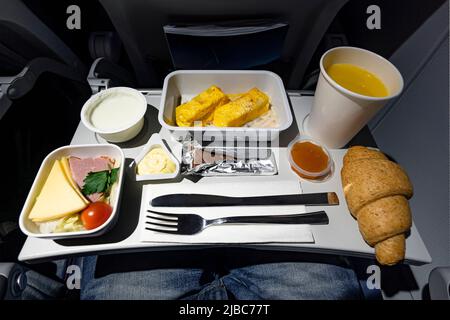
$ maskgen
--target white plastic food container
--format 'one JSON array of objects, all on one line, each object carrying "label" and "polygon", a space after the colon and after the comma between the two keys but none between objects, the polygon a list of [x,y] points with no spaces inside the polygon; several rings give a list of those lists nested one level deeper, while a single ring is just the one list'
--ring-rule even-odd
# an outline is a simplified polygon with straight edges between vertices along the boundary
[{"label": "white plastic food container", "polygon": [[[162,180],[173,179],[177,177],[180,171],[180,166],[179,162],[172,153],[166,146],[159,134],[155,133],[151,137],[139,155],[135,159],[136,181],[157,180]],[[146,175],[141,175],[137,174],[137,166],[139,163],[147,154],[149,152],[156,147],[160,147],[166,152],[168,156],[175,164],[176,169],[174,173],[166,173]]]},{"label": "white plastic food container", "polygon": [[[123,151],[115,145],[103,144],[98,145],[81,145],[65,146],[55,150],[48,155],[43,161],[26,200],[19,218],[19,224],[22,232],[28,236],[40,238],[59,239],[90,237],[98,236],[104,233],[112,227],[117,219],[123,181],[124,165],[125,159]],[[118,175],[117,186],[111,194],[111,206],[113,210],[108,220],[103,224],[95,229],[76,232],[52,233],[40,233],[37,225],[32,221],[28,217],[36,198],[39,194],[46,180],[55,161],[68,156],[73,156],[83,158],[106,156],[113,158],[116,162],[116,167],[120,167]]]},{"label": "white plastic food container", "polygon": [[[90,130],[96,133],[109,142],[120,143],[130,140],[138,135],[144,126],[144,117],[147,110],[147,102],[145,96],[140,92],[134,89],[125,87],[116,87],[101,91],[90,98],[84,105],[81,112],[81,119],[83,124]],[[109,104],[102,113],[102,119],[108,123],[108,129],[96,127],[92,120],[92,118],[96,108],[106,100]],[[122,104],[124,98],[128,98],[127,102],[131,102],[132,105]],[[116,107],[111,102],[111,101],[116,101]]]},{"label": "white plastic food container", "polygon": [[[164,82],[159,113],[159,121],[162,126],[170,131],[178,139],[182,138],[189,132],[193,133],[197,139],[201,134],[204,140],[211,141],[233,140],[272,141],[278,139],[279,133],[291,126],[293,119],[286,92],[281,78],[273,72],[263,71],[206,70],[189,70],[171,72],[166,78]],[[277,115],[278,119],[278,128],[258,128],[236,127],[219,128],[215,127],[177,127],[175,120],[175,110],[178,105],[188,101],[212,85],[216,85],[226,93],[243,93],[255,87],[269,95],[272,107]]]}]

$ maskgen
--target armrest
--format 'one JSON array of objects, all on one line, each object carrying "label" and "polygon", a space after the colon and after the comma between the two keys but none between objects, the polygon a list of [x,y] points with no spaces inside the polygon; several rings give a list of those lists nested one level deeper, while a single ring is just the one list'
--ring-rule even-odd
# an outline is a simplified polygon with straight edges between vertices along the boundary
[{"label": "armrest", "polygon": [[11,273],[12,268],[14,264],[10,263],[0,263],[0,300],[3,300],[6,295],[6,293],[8,290],[8,279]]},{"label": "armrest", "polygon": [[62,63],[52,59],[46,58],[36,58],[31,61],[22,71],[19,75],[15,76],[7,89],[6,93],[11,100],[15,100],[21,98],[29,92],[34,86],[39,77],[44,73],[48,72],[79,82],[85,82],[83,75],[78,73],[73,69]]},{"label": "armrest", "polygon": [[18,75],[10,77],[0,77],[0,120],[9,108],[13,101],[21,98],[31,91],[39,77],[44,73],[49,72],[68,79],[78,82],[85,83],[84,75],[79,73],[74,69],[61,62],[47,58],[36,58],[29,62],[27,65]]},{"label": "armrest", "polygon": [[27,284],[27,280],[26,273],[27,269],[17,264],[13,263],[0,263],[0,300],[9,299],[20,296],[21,293],[25,288]]},{"label": "armrest", "polygon": [[93,63],[90,69],[87,79],[92,90],[93,94],[110,87],[122,86],[133,87],[135,86],[135,81],[133,76],[127,70],[105,58],[101,57],[96,59]]},{"label": "armrest", "polygon": [[60,299],[68,297],[65,284],[62,280],[60,281],[28,268],[17,263],[0,263],[0,300],[39,300]]},{"label": "armrest", "polygon": [[429,277],[429,284],[430,296],[432,300],[450,300],[450,267],[438,267],[433,269]]}]

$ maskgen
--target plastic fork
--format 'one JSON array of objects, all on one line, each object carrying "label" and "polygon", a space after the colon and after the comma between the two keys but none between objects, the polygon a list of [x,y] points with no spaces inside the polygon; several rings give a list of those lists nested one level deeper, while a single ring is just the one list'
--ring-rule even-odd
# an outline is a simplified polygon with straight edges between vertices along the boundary
[{"label": "plastic fork", "polygon": [[214,219],[207,219],[195,214],[182,214],[166,213],[147,210],[150,214],[147,217],[147,230],[171,234],[186,235],[194,235],[211,226],[226,224],[300,224],[325,225],[329,223],[328,217],[325,211],[321,211],[308,213],[287,215],[272,215],[250,216],[242,216],[226,217]]}]

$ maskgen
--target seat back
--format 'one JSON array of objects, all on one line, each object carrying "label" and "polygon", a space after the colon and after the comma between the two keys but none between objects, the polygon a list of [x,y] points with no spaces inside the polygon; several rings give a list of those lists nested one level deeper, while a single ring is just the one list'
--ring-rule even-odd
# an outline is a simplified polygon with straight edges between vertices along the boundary
[{"label": "seat back", "polygon": [[279,19],[285,21],[289,24],[289,30],[285,40],[282,56],[283,61],[289,63],[289,76],[284,81],[289,89],[298,89],[308,64],[323,36],[337,13],[348,0],[279,0],[275,1],[241,0],[237,1],[223,0],[214,1],[206,0],[192,0],[188,2],[181,0],[154,0],[150,1],[136,0],[100,0],[121,38],[131,61],[140,85],[145,86],[160,86],[160,80],[155,69],[155,62],[162,61],[170,61],[170,54],[164,35],[163,26],[169,24],[180,22],[191,23],[208,23],[222,21],[253,19]]},{"label": "seat back", "polygon": [[86,78],[87,73],[82,63],[74,53],[20,0],[2,0],[0,6],[0,144],[3,150],[8,150],[8,157],[0,158],[0,167],[8,167],[4,175],[7,182],[0,187],[2,201],[0,205],[0,223],[4,221],[16,221],[21,208],[42,160],[51,150],[70,143],[73,133],[78,126],[81,107],[91,94]]},{"label": "seat back", "polygon": [[0,15],[0,76],[11,76],[17,74],[24,67],[26,63],[37,57],[46,57],[58,60],[79,71],[86,73],[86,70],[83,64],[73,52],[70,48],[65,45],[57,35],[50,29],[20,0],[2,0],[1,4]]}]

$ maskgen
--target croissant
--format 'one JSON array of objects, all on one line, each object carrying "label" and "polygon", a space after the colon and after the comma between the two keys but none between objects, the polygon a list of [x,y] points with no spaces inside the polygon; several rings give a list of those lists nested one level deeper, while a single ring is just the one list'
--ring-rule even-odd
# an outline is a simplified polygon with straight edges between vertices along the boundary
[{"label": "croissant", "polygon": [[383,265],[393,265],[403,260],[405,256],[406,245],[405,235],[412,226],[411,212],[408,201],[413,195],[413,187],[405,171],[397,164],[389,160],[382,152],[358,146],[349,149],[344,157],[344,163],[341,174],[344,193],[350,213],[357,219],[360,232],[365,240],[370,246],[375,247],[376,260]]}]

